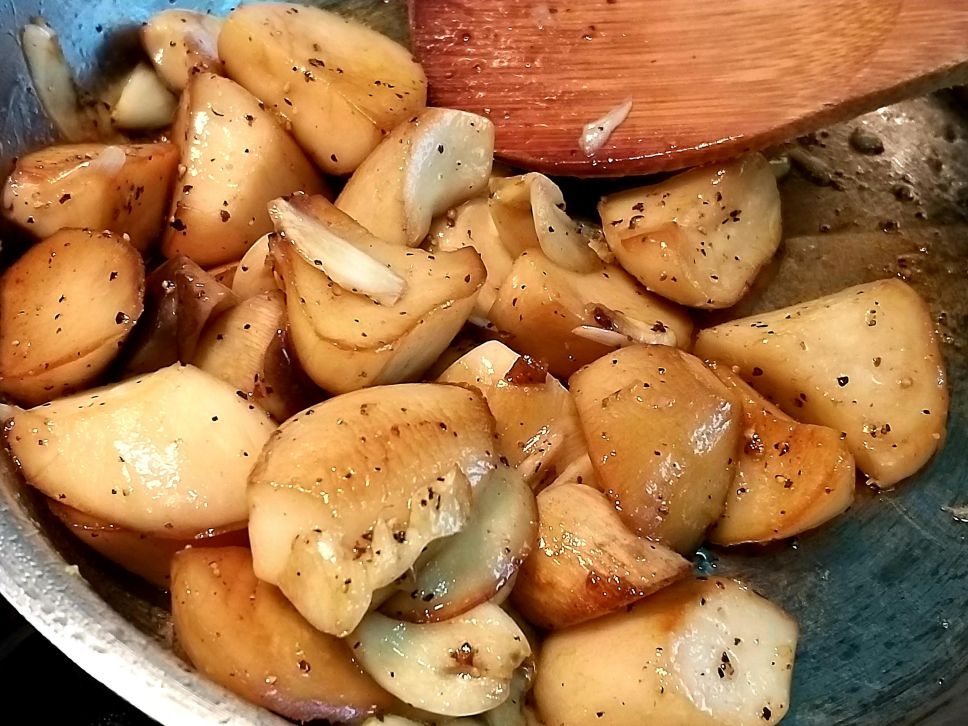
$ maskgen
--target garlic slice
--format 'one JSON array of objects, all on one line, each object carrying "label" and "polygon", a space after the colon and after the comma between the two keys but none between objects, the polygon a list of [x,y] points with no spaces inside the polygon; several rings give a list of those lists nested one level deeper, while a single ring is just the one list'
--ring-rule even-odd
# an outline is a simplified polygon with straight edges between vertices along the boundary
[{"label": "garlic slice", "polygon": [[445,716],[466,716],[479,714],[501,705],[509,698],[516,669],[531,655],[531,648],[525,635],[511,617],[496,605],[486,603],[458,617],[438,623],[415,624],[394,620],[378,613],[369,614],[349,638],[354,655],[372,677],[387,691],[413,706]]},{"label": "garlic slice", "polygon": [[350,236],[335,216],[331,218],[334,223],[328,223],[305,211],[301,203],[302,198],[297,196],[288,201],[280,198],[270,203],[269,211],[278,232],[292,243],[300,256],[321,270],[336,283],[348,291],[365,295],[378,303],[391,305],[397,302],[405,292],[406,286],[405,280],[387,266],[379,262],[355,245]]}]

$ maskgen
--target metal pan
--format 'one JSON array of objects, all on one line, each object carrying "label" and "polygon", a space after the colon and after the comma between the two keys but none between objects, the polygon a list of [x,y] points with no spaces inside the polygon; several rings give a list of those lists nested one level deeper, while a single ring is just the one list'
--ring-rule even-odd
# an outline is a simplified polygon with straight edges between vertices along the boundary
[{"label": "metal pan", "polygon": [[[943,94],[890,107],[788,146],[794,168],[782,184],[786,241],[783,251],[737,311],[745,313],[790,303],[859,282],[897,274],[909,279],[930,301],[944,335],[954,402],[947,446],[926,470],[891,494],[862,493],[851,512],[816,533],[762,551],[702,551],[701,567],[741,577],[798,615],[803,633],[795,673],[794,705],[786,726],[884,726],[888,724],[964,724],[968,718],[968,525],[948,510],[968,503],[968,304],[968,121],[958,95]],[[144,588],[70,539],[17,477],[7,461],[0,461],[0,591],[33,625],[88,672],[162,724],[276,724],[284,722],[196,676],[172,651],[165,597]],[[167,0],[130,0],[121,6],[113,0],[9,0],[0,6],[1,95],[6,111],[0,118],[0,160],[52,139],[51,130],[38,107],[20,58],[17,31],[32,15],[43,14],[61,34],[69,59],[88,76],[125,63],[135,45],[134,30],[152,12],[172,6]],[[320,3],[340,6],[400,38],[406,33],[401,0]],[[851,133],[860,126],[880,139],[885,151],[868,156],[854,147],[872,149]],[[186,1],[182,4],[223,13],[231,1]],[[8,249],[17,245],[3,232]]]}]

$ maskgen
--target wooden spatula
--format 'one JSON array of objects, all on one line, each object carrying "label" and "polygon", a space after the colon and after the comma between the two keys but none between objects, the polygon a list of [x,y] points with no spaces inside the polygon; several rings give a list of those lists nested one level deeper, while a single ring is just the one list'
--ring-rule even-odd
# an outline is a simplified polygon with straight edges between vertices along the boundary
[{"label": "wooden spatula", "polygon": [[[409,0],[414,48],[429,77],[432,104],[471,110],[489,116],[497,126],[498,155],[515,164],[557,174],[609,176],[655,172],[709,162],[769,145],[918,93],[968,80],[968,0],[462,0]],[[630,114],[591,157],[578,146],[583,127],[628,99],[633,100]]]}]

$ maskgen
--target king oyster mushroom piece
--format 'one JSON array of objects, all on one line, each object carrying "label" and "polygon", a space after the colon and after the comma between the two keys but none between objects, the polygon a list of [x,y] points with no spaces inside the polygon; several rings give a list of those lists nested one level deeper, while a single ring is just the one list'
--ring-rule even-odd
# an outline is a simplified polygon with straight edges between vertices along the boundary
[{"label": "king oyster mushroom piece", "polygon": [[69,532],[104,557],[160,589],[170,589],[171,562],[176,553],[189,547],[204,548],[246,546],[248,542],[245,522],[218,529],[207,529],[192,536],[167,537],[160,533],[147,534],[130,530],[115,524],[105,522],[52,499],[48,499],[47,504],[52,513],[66,527]]},{"label": "king oyster mushroom piece", "polygon": [[644,723],[697,726],[758,726],[778,723],[789,711],[792,672],[798,633],[796,621],[777,606],[734,581],[722,578],[684,581],[615,614],[548,635],[538,658],[534,698],[544,722],[558,726],[587,726],[594,723],[609,726],[640,726]]},{"label": "king oyster mushroom piece", "polygon": [[429,108],[395,128],[357,168],[338,197],[335,205],[376,236],[388,242],[414,247],[420,244],[428,234],[434,217],[479,194],[486,189],[492,166],[494,150],[494,126],[487,118],[462,111],[440,108]]},{"label": "king oyster mushroom piece", "polygon": [[244,698],[297,721],[356,722],[374,712],[384,712],[398,703],[365,673],[344,641],[318,631],[305,621],[276,588],[255,578],[249,550],[237,547],[215,548],[193,548],[178,553],[173,559],[171,583],[173,625],[177,640],[195,667],[211,679]]},{"label": "king oyster mushroom piece", "polygon": [[249,527],[256,573],[261,579],[279,586],[302,614],[320,630],[342,637],[356,626],[372,604],[375,594],[408,572],[429,543],[463,530],[471,515],[473,490],[496,464],[493,420],[483,399],[476,391],[440,384],[407,384],[358,390],[323,402],[286,421],[266,446],[249,480]]},{"label": "king oyster mushroom piece", "polygon": [[547,258],[556,265],[574,273],[592,273],[603,269],[602,262],[590,246],[578,223],[571,219],[565,211],[565,202],[560,188],[544,175],[537,173],[530,173],[520,176],[491,179],[489,204],[494,223],[506,248],[518,254],[528,249],[539,247]]},{"label": "king oyster mushroom piece", "polygon": [[449,366],[438,378],[439,382],[460,384],[477,388],[485,398],[496,422],[500,452],[536,490],[576,458],[583,456],[587,451],[574,401],[566,388],[540,365],[526,356],[521,356],[499,341],[489,341],[474,348]]},{"label": "king oyster mushroom piece", "polygon": [[185,89],[193,75],[200,72],[223,74],[223,68],[218,55],[218,39],[223,23],[221,18],[198,12],[179,9],[173,9],[154,14],[143,26],[141,32],[142,44],[155,69],[170,89],[177,92]]},{"label": "king oyster mushroom piece", "polygon": [[736,303],[745,293],[762,266],[772,258],[781,240],[780,198],[775,178],[768,161],[761,154],[753,154],[738,160],[691,170],[654,185],[633,189],[603,198],[599,206],[605,238],[620,264],[650,290],[684,305],[703,308],[724,308]]},{"label": "king oyster mushroom piece", "polygon": [[262,237],[253,244],[234,268],[229,284],[234,294],[242,300],[264,293],[275,291],[279,289],[274,273],[272,262],[269,252],[269,243],[270,233]]},{"label": "king oyster mushroom piece", "polygon": [[945,436],[949,397],[943,360],[932,314],[917,292],[901,280],[888,279],[852,287],[835,294],[761,315],[740,319],[702,331],[697,338],[696,354],[736,366],[740,375],[787,413],[804,422],[822,425],[846,433],[846,442],[860,469],[879,486],[890,487],[919,470],[941,446]]},{"label": "king oyster mushroom piece", "polygon": [[524,251],[515,261],[510,274],[504,282],[489,313],[489,318],[509,346],[547,364],[555,376],[566,377],[618,347],[643,343],[661,343],[685,348],[691,344],[692,323],[687,312],[643,289],[618,266],[608,265],[590,273],[577,273],[555,264],[539,248]]},{"label": "king oyster mushroom piece", "polygon": [[0,392],[26,405],[42,403],[94,383],[116,357],[142,313],[145,287],[144,265],[138,252],[124,240],[107,232],[97,233],[69,228],[33,245],[0,276]]},{"label": "king oyster mushroom piece", "polygon": [[853,502],[855,490],[855,464],[843,433],[827,427],[800,423],[783,413],[744,382],[728,365],[714,364],[711,369],[726,385],[741,396],[743,409],[743,444],[737,451],[736,475],[729,491],[723,516],[710,532],[709,539],[716,544],[727,545],[749,542],[763,542],[791,537],[821,525],[845,511]]},{"label": "king oyster mushroom piece", "polygon": [[209,73],[194,74],[185,90],[171,138],[179,145],[184,172],[177,183],[162,251],[168,258],[182,253],[205,268],[239,260],[258,239],[273,229],[266,205],[279,196],[299,191],[314,194],[327,192],[327,184],[301,150],[259,99],[231,80]]},{"label": "king oyster mushroom piece", "polygon": [[281,3],[246,4],[230,13],[219,36],[219,53],[228,75],[258,97],[286,121],[294,136],[321,169],[331,174],[343,175],[353,171],[394,127],[420,112],[426,106],[426,76],[406,48],[359,22],[322,9]]},{"label": "king oyster mushroom piece", "polygon": [[653,345],[622,348],[581,369],[569,380],[601,490],[612,500],[626,525],[639,535],[650,537],[682,553],[690,553],[701,541],[707,528],[719,519],[734,475],[736,451],[741,438],[742,400],[697,359],[674,348]]},{"label": "king oyster mushroom piece", "polygon": [[438,218],[432,223],[427,242],[427,249],[434,253],[451,252],[467,247],[473,247],[480,255],[486,270],[486,280],[481,290],[470,321],[485,327],[489,326],[488,315],[501,286],[510,273],[514,259],[502,242],[492,218],[487,197],[478,197],[468,201]]},{"label": "king oyster mushroom piece", "polygon": [[267,413],[236,395],[235,388],[193,367],[175,365],[153,373],[58,400],[32,409],[15,411],[4,424],[7,444],[26,481],[51,498],[99,519],[134,531],[172,537],[192,537],[203,530],[232,526],[247,519],[246,483],[256,458],[275,427]]},{"label": "king oyster mushroom piece", "polygon": [[623,608],[655,592],[688,575],[692,569],[690,563],[665,546],[634,535],[624,524],[611,501],[594,488],[576,483],[564,483],[544,490],[538,496],[539,536],[537,546],[520,571],[511,597],[515,607],[537,626],[553,630],[569,627]]},{"label": "king oyster mushroom piece", "polygon": [[246,299],[211,321],[199,338],[191,363],[235,387],[237,394],[257,403],[280,422],[321,399],[322,394],[307,378],[287,347],[285,300],[282,291],[276,290]]},{"label": "king oyster mushroom piece", "polygon": [[191,362],[196,350],[199,339],[208,323],[237,304],[238,300],[227,287],[217,281],[214,276],[184,256],[177,256],[166,261],[146,278],[145,311],[125,351],[122,375],[127,376],[148,373],[178,362]]},{"label": "king oyster mushroom piece", "polygon": [[132,245],[142,252],[148,252],[161,233],[178,163],[178,150],[173,144],[159,143],[113,145],[85,143],[45,147],[18,158],[3,191],[3,214],[32,234],[44,238],[66,228],[85,228],[93,230],[108,230],[119,235],[127,235]]},{"label": "king oyster mushroom piece", "polygon": [[323,198],[298,196],[273,202],[272,211],[280,237],[270,240],[270,249],[286,293],[289,328],[295,350],[308,375],[323,389],[338,394],[364,387],[416,379],[438,358],[469,317],[486,274],[479,255],[471,248],[436,255],[379,240]]}]

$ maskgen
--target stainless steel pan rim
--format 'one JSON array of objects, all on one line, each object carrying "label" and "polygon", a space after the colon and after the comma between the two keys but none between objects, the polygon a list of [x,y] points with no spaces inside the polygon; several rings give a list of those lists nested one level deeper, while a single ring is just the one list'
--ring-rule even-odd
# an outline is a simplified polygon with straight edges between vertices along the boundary
[{"label": "stainless steel pan rim", "polygon": [[23,499],[26,495],[8,463],[4,460],[0,473],[0,541],[3,545],[3,565],[0,569],[0,593],[35,628],[81,668],[149,716],[163,724],[183,726],[206,726],[214,723],[262,726],[281,726],[287,722],[265,710],[249,704],[194,672],[172,652],[134,627],[93,590],[76,565],[68,565],[35,520],[28,515]]}]

